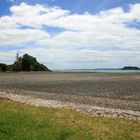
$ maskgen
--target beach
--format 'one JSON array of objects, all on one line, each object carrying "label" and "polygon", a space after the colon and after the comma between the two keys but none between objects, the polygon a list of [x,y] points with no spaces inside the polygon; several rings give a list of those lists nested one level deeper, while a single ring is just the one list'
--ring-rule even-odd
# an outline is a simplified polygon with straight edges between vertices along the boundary
[{"label": "beach", "polygon": [[78,73],[74,73],[42,72],[20,72],[18,73],[0,73],[0,91],[2,92],[24,95],[37,98],[49,100],[53,100],[78,104],[110,108],[122,109],[127,110],[140,111],[140,73],[81,73],[83,72]]}]

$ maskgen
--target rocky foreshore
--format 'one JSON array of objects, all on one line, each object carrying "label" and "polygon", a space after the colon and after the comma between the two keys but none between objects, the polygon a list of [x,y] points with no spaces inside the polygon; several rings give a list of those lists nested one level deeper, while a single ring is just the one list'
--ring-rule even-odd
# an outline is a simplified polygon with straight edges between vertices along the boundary
[{"label": "rocky foreshore", "polygon": [[30,105],[39,106],[55,108],[62,108],[71,109],[80,112],[82,112],[89,115],[94,116],[110,117],[114,118],[118,117],[119,118],[123,118],[133,120],[140,120],[140,112],[138,111],[126,110],[110,108],[99,107],[95,106],[91,106],[83,104],[79,104],[67,102],[58,101],[54,100],[49,100],[43,99],[27,96],[16,94],[12,93],[0,92],[0,98],[10,99],[14,101],[18,101],[22,103],[25,103]]}]

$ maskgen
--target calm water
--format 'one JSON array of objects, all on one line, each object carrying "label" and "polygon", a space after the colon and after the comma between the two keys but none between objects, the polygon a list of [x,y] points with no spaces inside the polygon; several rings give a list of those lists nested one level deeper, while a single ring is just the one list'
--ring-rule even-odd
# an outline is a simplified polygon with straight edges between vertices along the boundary
[{"label": "calm water", "polygon": [[140,70],[115,70],[117,69],[113,70],[99,69],[56,69],[58,70],[54,70],[52,71],[59,72],[93,72],[106,73],[140,73]]}]

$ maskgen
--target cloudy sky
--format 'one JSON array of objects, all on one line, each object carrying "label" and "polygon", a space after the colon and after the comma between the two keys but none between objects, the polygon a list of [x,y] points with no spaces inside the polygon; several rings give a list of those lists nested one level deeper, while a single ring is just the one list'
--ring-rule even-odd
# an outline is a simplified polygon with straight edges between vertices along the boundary
[{"label": "cloudy sky", "polygon": [[20,55],[27,53],[34,56],[42,63],[46,65],[51,69],[66,69],[95,68],[115,68],[122,67],[126,65],[140,66],[140,0],[0,0],[0,62],[11,64],[15,60],[15,56],[18,51]]}]

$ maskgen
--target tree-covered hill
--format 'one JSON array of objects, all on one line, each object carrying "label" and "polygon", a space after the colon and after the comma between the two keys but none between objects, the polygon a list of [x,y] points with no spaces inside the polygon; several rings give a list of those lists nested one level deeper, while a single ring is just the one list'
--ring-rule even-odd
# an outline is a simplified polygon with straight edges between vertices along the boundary
[{"label": "tree-covered hill", "polygon": [[27,54],[25,54],[21,57],[20,58],[18,54],[17,53],[16,60],[13,65],[0,64],[0,71],[4,71],[2,72],[9,71],[51,71],[44,65],[39,63],[36,59],[36,58]]},{"label": "tree-covered hill", "polygon": [[131,66],[126,66],[121,69],[123,70],[140,70],[140,68],[139,67]]}]

